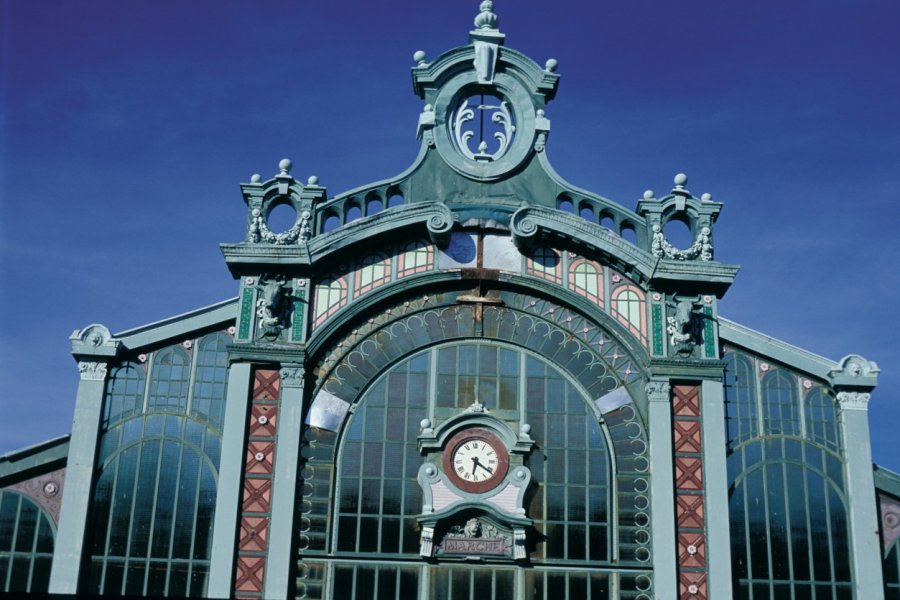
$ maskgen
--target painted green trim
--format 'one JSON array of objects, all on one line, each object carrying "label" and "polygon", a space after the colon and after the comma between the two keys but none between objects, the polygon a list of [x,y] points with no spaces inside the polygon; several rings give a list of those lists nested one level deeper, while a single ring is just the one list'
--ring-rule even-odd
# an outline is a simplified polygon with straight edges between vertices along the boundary
[{"label": "painted green trim", "polygon": [[130,350],[136,350],[148,346],[155,345],[168,340],[186,336],[198,330],[208,328],[220,324],[224,325],[235,320],[237,313],[237,297],[216,304],[123,332],[113,336]]},{"label": "painted green trim", "polygon": [[303,421],[303,367],[299,365],[285,365],[281,370],[281,396],[277,426],[277,440],[272,487],[272,498],[269,528],[268,551],[266,561],[265,598],[286,598],[291,588],[291,578],[296,557],[290,552],[296,527],[294,523],[296,489],[299,471],[300,449]]},{"label": "painted green trim", "polygon": [[704,322],[704,331],[705,353],[705,358],[717,358],[713,310],[711,306],[707,306],[703,308],[703,313],[706,318]]},{"label": "painted green trim", "polygon": [[873,473],[875,486],[878,491],[884,492],[900,498],[900,474],[891,471],[879,465],[873,465],[874,469]]},{"label": "painted green trim", "polygon": [[856,598],[870,600],[884,600],[884,596],[880,531],[871,456],[871,451],[867,410],[853,409],[842,407],[840,417],[845,448],[845,477],[848,500],[847,515],[850,532],[850,543]]},{"label": "painted green trim", "polygon": [[82,562],[85,537],[92,491],[93,478],[98,442],[98,436],[105,384],[106,364],[101,362],[102,369],[83,372],[77,392],[75,413],[69,447],[65,487],[61,508],[52,565],[49,592],[53,594],[77,594]]},{"label": "painted green trim", "polygon": [[663,318],[662,305],[653,303],[652,306],[652,333],[653,337],[652,342],[653,354],[656,356],[664,356],[664,335]]},{"label": "painted green trim", "polygon": [[296,342],[302,342],[304,329],[306,324],[306,305],[308,304],[306,300],[306,289],[295,289],[294,294],[291,341]]},{"label": "painted green trim", "polygon": [[62,466],[53,463],[65,462],[68,456],[69,450],[70,435],[66,435],[10,452],[0,457],[0,486],[6,485],[5,479],[14,476],[18,479],[29,477],[26,473],[32,470],[52,465],[54,469]]},{"label": "painted green trim", "polygon": [[727,600],[732,597],[732,569],[727,464],[726,466],[726,443],[724,393],[723,384],[719,381],[703,381],[701,385],[703,457],[703,469],[705,480],[705,495],[707,542],[708,580],[708,598]]},{"label": "painted green trim", "polygon": [[251,365],[247,363],[235,363],[230,366],[226,403],[216,507],[212,536],[212,547],[207,595],[211,598],[230,598],[234,580],[233,570],[239,513],[242,495],[241,483],[244,460],[244,442],[251,385]]},{"label": "painted green trim", "polygon": [[725,343],[745,349],[757,354],[780,362],[805,374],[827,380],[830,371],[839,367],[836,362],[810,352],[798,347],[738,324],[719,315],[718,319],[720,339]]},{"label": "painted green trim", "polygon": [[253,314],[253,289],[246,288],[242,290],[239,323],[239,329],[238,338],[242,340],[247,340],[250,336],[250,330]]},{"label": "painted green trim", "polygon": [[669,380],[665,378],[654,378],[647,385],[649,424],[649,447],[651,482],[651,526],[653,550],[654,587],[657,591],[656,597],[675,599],[677,595],[664,595],[666,590],[678,590],[677,570],[676,519],[675,509],[674,456],[672,425],[671,391]]}]

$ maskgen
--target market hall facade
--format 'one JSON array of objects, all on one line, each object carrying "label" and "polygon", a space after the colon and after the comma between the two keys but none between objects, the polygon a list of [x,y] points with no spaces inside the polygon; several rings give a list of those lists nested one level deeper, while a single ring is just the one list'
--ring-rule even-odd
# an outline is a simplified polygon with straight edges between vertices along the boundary
[{"label": "market hall facade", "polygon": [[[717,307],[739,270],[715,257],[715,224],[723,205],[707,194],[695,195],[681,173],[667,193],[646,192],[633,210],[562,180],[548,162],[549,106],[557,91],[556,60],[539,64],[507,46],[491,2],[484,1],[467,44],[432,59],[417,51],[412,72],[414,90],[423,103],[416,130],[422,146],[415,163],[399,175],[331,197],[314,177],[300,182],[285,159],[274,176],[240,185],[248,213],[242,241],[220,246],[239,295],[233,299],[118,334],[97,323],[74,332],[71,345],[80,376],[71,435],[0,457],[0,591],[225,598],[672,599],[887,599],[900,597],[900,476],[872,465],[866,407],[877,381],[878,365],[852,352],[835,363],[720,317]],[[285,206],[297,216],[286,232],[269,229],[270,213]],[[690,229],[692,244],[679,249],[666,236],[676,225]]]}]

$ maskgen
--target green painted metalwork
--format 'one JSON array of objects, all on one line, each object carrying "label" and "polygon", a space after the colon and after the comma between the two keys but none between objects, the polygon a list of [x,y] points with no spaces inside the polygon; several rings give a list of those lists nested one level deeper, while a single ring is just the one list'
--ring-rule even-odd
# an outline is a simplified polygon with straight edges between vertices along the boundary
[{"label": "green painted metalwork", "polygon": [[245,340],[249,339],[253,313],[253,299],[254,293],[252,289],[248,288],[244,288],[241,297],[241,302],[239,322],[239,332],[238,337]]},{"label": "green painted metalwork", "polygon": [[51,564],[54,546],[55,528],[49,514],[28,497],[11,490],[0,490],[0,591],[8,593],[47,593],[49,584]]},{"label": "green painted metalwork", "polygon": [[663,307],[659,304],[652,304],[651,311],[652,311],[653,343],[653,352],[654,356],[664,356],[664,339]]},{"label": "green painted metalwork", "polygon": [[295,289],[292,316],[292,324],[291,341],[298,342],[303,341],[303,335],[306,323],[306,293],[305,289]]},{"label": "green painted metalwork", "polygon": [[713,310],[711,306],[706,306],[702,309],[705,316],[704,323],[704,328],[705,358],[716,358],[716,348],[715,331],[713,314]]}]

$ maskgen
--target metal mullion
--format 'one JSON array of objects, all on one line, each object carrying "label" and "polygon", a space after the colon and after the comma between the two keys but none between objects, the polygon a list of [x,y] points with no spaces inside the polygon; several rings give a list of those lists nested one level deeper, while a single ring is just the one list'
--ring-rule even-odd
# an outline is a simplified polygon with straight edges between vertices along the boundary
[{"label": "metal mullion", "polygon": [[429,350],[429,369],[428,392],[428,397],[426,410],[428,419],[434,423],[434,418],[437,390],[437,382],[439,374],[438,348],[433,348]]},{"label": "metal mullion", "polygon": [[16,554],[16,546],[19,530],[19,524],[21,520],[21,509],[24,496],[17,494],[18,498],[18,503],[16,509],[16,516],[10,549],[9,562],[9,566],[4,585],[4,590],[8,590],[10,585],[10,580],[13,572],[14,558]]},{"label": "metal mullion", "polygon": [[34,569],[34,565],[37,552],[36,548],[37,546],[37,542],[42,526],[43,511],[39,505],[37,515],[30,553],[29,570],[28,579],[26,587],[26,591],[30,592],[31,590]]},{"label": "metal mullion", "polygon": [[[747,563],[747,572],[746,576],[749,594],[749,598],[752,600],[754,596],[754,591],[752,583],[754,578],[753,563],[751,544],[751,538],[749,510],[748,491],[749,487],[746,475],[741,483],[743,498],[743,524],[745,535],[745,555]],[[744,452],[742,448],[742,463],[745,458]],[[746,471],[746,464],[745,469],[743,475]]]},{"label": "metal mullion", "polygon": [[147,362],[147,366],[144,379],[144,389],[141,408],[139,414],[146,414],[149,407],[149,399],[151,392],[151,387],[153,376],[155,373],[155,365],[157,352],[151,352]]},{"label": "metal mullion", "polygon": [[793,596],[794,586],[796,581],[793,554],[793,542],[791,512],[790,510],[791,506],[787,473],[787,466],[789,463],[784,462],[780,465],[782,473],[783,490],[782,490],[785,509],[785,515],[787,546],[787,554],[789,577],[791,584],[791,590]]},{"label": "metal mullion", "polygon": [[196,376],[196,372],[199,355],[199,348],[202,337],[194,341],[191,348],[191,352],[189,356],[190,363],[185,411],[184,415],[190,415],[192,407],[193,399],[194,385]]},{"label": "metal mullion", "polygon": [[199,511],[199,498],[202,478],[204,458],[201,456],[198,462],[197,481],[195,487],[194,507],[192,525],[192,532],[188,557],[187,559],[188,563],[187,584],[188,589],[190,589],[194,563],[194,556],[196,536],[197,526],[197,519]]},{"label": "metal mullion", "polygon": [[[151,556],[156,512],[158,507],[159,478],[162,465],[162,457],[165,444],[165,437],[161,437],[160,444],[157,456],[157,460],[155,472],[155,484],[153,494],[153,499],[149,530],[145,563],[143,594],[146,595],[149,578]],[[139,480],[139,477],[135,477],[135,486]],[[132,510],[132,521],[133,523],[134,510]]]},{"label": "metal mullion", "polygon": [[[807,541],[807,554],[809,561],[809,575],[808,579],[810,583],[815,580],[815,567],[813,551],[813,544],[812,527],[810,519],[810,510],[808,477],[810,470],[804,467],[803,472],[804,473],[802,485]],[[802,445],[802,456],[804,464],[807,464],[806,445]],[[812,582],[808,585],[812,586]]]},{"label": "metal mullion", "polygon": [[757,410],[757,420],[758,436],[764,436],[766,432],[765,421],[765,413],[766,407],[763,401],[762,384],[761,379],[758,374],[760,365],[758,358],[752,358],[752,369],[753,367],[752,377],[753,385],[756,393],[755,397]]},{"label": "metal mullion", "polygon": [[[830,578],[833,585],[836,573],[835,568],[834,552],[832,546],[833,537],[832,530],[831,507],[828,478],[822,475],[821,479],[823,487],[825,506],[826,525],[827,531],[830,574]],[[834,595],[834,587],[832,584],[832,598]],[[847,522],[848,528],[850,524]]]},{"label": "metal mullion", "polygon": [[[173,500],[172,515],[172,522],[170,530],[167,558],[167,565],[166,582],[164,588],[164,594],[168,595],[169,582],[171,574],[172,561],[173,559],[172,554],[174,543],[174,534],[177,526],[176,519],[178,513],[179,499],[181,494],[180,487],[182,467],[184,463],[184,453],[185,443],[179,444],[179,459],[176,476],[175,496]],[[153,538],[151,529],[151,549]]]}]

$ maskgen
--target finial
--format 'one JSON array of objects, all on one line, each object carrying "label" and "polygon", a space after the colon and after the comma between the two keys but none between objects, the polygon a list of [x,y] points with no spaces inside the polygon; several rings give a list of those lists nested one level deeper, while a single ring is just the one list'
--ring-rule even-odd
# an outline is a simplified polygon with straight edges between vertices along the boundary
[{"label": "finial", "polygon": [[701,201],[706,202],[711,202],[713,198],[712,194],[707,192],[701,195]]},{"label": "finial", "polygon": [[318,185],[318,181],[319,181],[318,177],[314,175],[310,175],[307,181],[307,185],[311,186],[315,186]]},{"label": "finial", "polygon": [[645,190],[643,194],[643,198],[647,200],[650,200],[654,198],[654,194],[653,190]]},{"label": "finial", "polygon": [[688,176],[683,173],[678,173],[674,178],[674,182],[677,189],[683,189],[688,180]]},{"label": "finial", "polygon": [[417,66],[421,66],[426,64],[426,53],[421,50],[417,50],[413,55],[413,59]]},{"label": "finial", "polygon": [[558,65],[558,60],[551,58],[546,61],[545,66],[546,71],[551,73],[555,72]]},{"label": "finial", "polygon": [[278,166],[281,172],[280,175],[288,175],[292,167],[292,162],[289,158],[285,158],[278,162]]},{"label": "finial", "polygon": [[250,179],[251,183],[259,183],[261,180],[261,175],[257,173],[252,175]]},{"label": "finial", "polygon": [[498,16],[492,12],[494,6],[492,0],[484,0],[480,5],[480,13],[475,18],[474,22],[476,29],[496,29],[499,22]]}]

